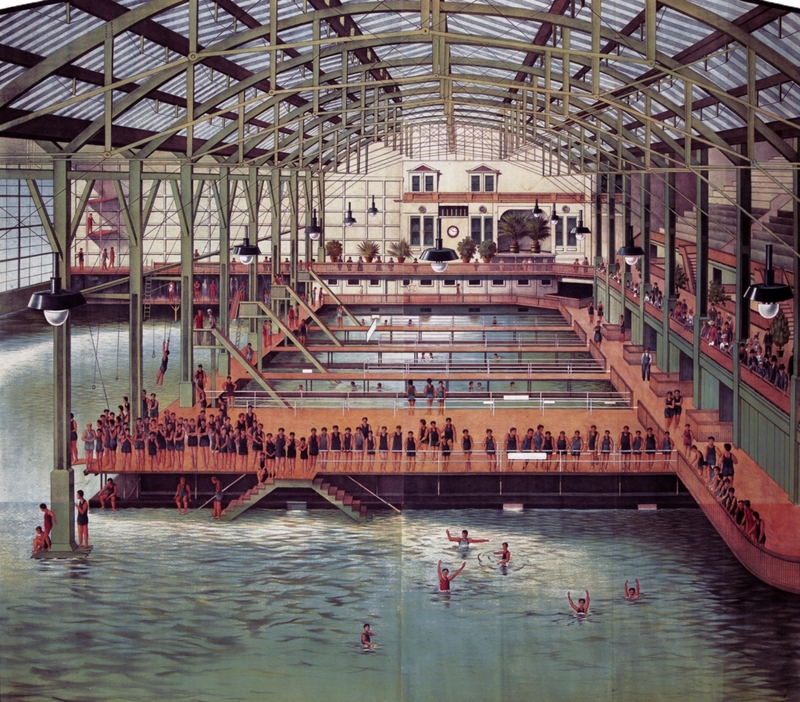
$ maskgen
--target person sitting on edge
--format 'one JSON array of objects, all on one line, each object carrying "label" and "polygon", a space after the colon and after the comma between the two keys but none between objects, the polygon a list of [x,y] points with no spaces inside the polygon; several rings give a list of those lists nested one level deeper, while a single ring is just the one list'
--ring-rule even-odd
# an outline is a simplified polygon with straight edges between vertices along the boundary
[{"label": "person sitting on edge", "polygon": [[33,546],[32,555],[38,553],[46,551],[49,549],[46,538],[43,531],[41,526],[35,527],[36,535],[33,540]]},{"label": "person sitting on edge", "polygon": [[495,555],[501,555],[501,560],[497,562],[497,565],[507,565],[511,559],[511,554],[508,548],[508,543],[503,541],[502,546],[502,550],[494,552]]},{"label": "person sitting on edge", "polygon": [[364,647],[373,648],[375,647],[375,644],[371,642],[371,637],[377,635],[371,631],[369,622],[363,625],[363,631],[361,635],[361,643]]},{"label": "person sitting on edge", "polygon": [[106,509],[106,501],[110,501],[112,511],[116,512],[117,485],[110,477],[106,483],[106,484],[100,492],[98,496],[101,509]]},{"label": "person sitting on edge", "polygon": [[572,600],[570,592],[568,590],[567,595],[570,606],[574,609],[578,616],[587,616],[590,604],[590,597],[587,589],[585,592],[586,598],[579,598],[577,606]]},{"label": "person sitting on edge", "polygon": [[439,587],[440,591],[450,591],[450,582],[458,576],[462,572],[466,565],[466,562],[462,563],[462,566],[455,571],[451,576],[449,573],[449,569],[441,567],[442,561],[439,559],[437,567],[437,574],[439,581]]},{"label": "person sitting on edge", "polygon": [[488,539],[476,539],[469,537],[468,530],[462,530],[460,538],[451,535],[448,528],[446,532],[449,541],[458,542],[459,547],[466,548],[471,544],[476,543],[483,543],[488,542]]},{"label": "person sitting on edge", "polygon": [[634,588],[629,588],[627,579],[624,585],[624,596],[626,600],[633,601],[637,599],[641,596],[639,583],[638,578],[634,580],[636,587]]}]

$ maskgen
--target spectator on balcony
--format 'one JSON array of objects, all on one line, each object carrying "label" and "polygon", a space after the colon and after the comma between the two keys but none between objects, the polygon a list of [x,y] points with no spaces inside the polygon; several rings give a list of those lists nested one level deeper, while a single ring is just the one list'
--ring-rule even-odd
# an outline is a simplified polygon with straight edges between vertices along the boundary
[{"label": "spectator on balcony", "polygon": [[752,528],[748,529],[747,536],[753,540],[757,545],[764,545],[766,541],[765,523],[760,517],[758,512],[752,512],[754,524]]},{"label": "spectator on balcony", "polygon": [[763,340],[764,350],[765,355],[770,356],[772,355],[773,338],[771,333],[769,329],[765,332]]},{"label": "spectator on balcony", "polygon": [[775,388],[783,392],[788,392],[789,377],[784,364],[779,364],[778,369],[775,380]]}]

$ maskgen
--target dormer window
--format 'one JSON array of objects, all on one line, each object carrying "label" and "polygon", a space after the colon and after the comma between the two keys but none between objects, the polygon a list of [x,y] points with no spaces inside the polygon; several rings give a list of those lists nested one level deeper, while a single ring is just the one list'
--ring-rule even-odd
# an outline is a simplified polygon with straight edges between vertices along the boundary
[{"label": "dormer window", "polygon": [[497,188],[497,179],[500,172],[483,165],[479,167],[468,171],[469,175],[469,180],[470,192],[488,192],[486,193],[496,192]]},{"label": "dormer window", "polygon": [[440,172],[422,164],[409,172],[409,188],[411,193],[434,192],[438,191],[438,180]]}]

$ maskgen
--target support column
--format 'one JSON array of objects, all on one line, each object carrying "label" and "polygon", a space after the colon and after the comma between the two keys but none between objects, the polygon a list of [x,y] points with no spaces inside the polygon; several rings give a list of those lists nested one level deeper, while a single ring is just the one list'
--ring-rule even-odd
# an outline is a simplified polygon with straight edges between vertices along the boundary
[{"label": "support column", "polygon": [[130,225],[128,234],[129,252],[129,344],[130,352],[129,375],[129,388],[131,408],[131,431],[136,420],[142,417],[142,407],[141,396],[144,383],[143,377],[143,250],[144,227],[143,222],[143,194],[142,161],[132,160],[129,164],[129,183],[128,208]]},{"label": "support column", "polygon": [[[67,554],[77,549],[75,538],[75,508],[74,475],[70,459],[71,364],[71,317],[64,324],[53,328],[54,340],[54,422],[53,445],[54,469],[50,475],[51,498],[49,506],[56,515],[57,522],[51,533],[51,554],[62,553]],[[69,289],[71,276],[70,262],[71,192],[71,182],[68,177],[68,160],[56,159],[53,164],[53,230],[57,246],[56,254],[59,262],[62,289]]]},{"label": "support column", "polygon": [[676,300],[675,287],[676,194],[676,176],[674,171],[670,171],[665,174],[665,208],[664,217],[665,251],[664,263],[665,277],[662,312],[662,336],[663,340],[661,352],[659,358],[659,367],[665,372],[671,372],[675,366],[671,359],[671,349],[669,325],[670,311],[674,308]]},{"label": "support column", "polygon": [[[260,204],[260,190],[258,180],[258,167],[251,167],[248,172],[247,191],[248,215],[248,235],[251,244],[256,246],[259,238],[258,219]],[[255,302],[259,300],[258,289],[258,269],[259,257],[255,255],[249,267],[248,276],[248,300]],[[250,318],[248,324],[250,336],[247,340],[252,343],[254,334],[260,335],[257,318]]]},{"label": "support column", "polygon": [[[231,189],[230,168],[222,167],[219,172],[219,179],[217,183],[218,203],[219,238],[219,269],[220,273],[219,290],[219,311],[217,321],[217,325],[223,334],[230,336],[230,321],[229,317],[230,299],[230,277],[229,270],[231,245],[230,241],[231,229]],[[226,351],[219,351],[219,374],[226,376],[230,373],[230,354]]]},{"label": "support column", "polygon": [[290,221],[289,228],[290,252],[290,284],[296,291],[297,287],[297,279],[299,254],[298,249],[299,225],[299,218],[298,214],[299,206],[299,190],[298,173],[294,169],[289,176]]},{"label": "support column", "polygon": [[[621,174],[622,206],[622,213],[623,217],[622,230],[622,241],[625,242],[629,229],[632,224],[631,200],[632,196],[631,191],[632,186],[630,173],[626,171]],[[626,308],[626,289],[631,276],[631,268],[625,261],[624,256],[621,261],[622,298],[621,313],[624,317]]]},{"label": "support column", "polygon": [[741,446],[742,427],[740,407],[741,399],[740,389],[741,377],[741,365],[738,361],[738,353],[739,343],[749,337],[750,302],[744,299],[744,294],[751,281],[751,221],[750,216],[752,209],[752,173],[749,160],[754,151],[745,144],[741,148],[743,161],[736,173],[737,202],[739,206],[736,221],[736,239],[735,254],[736,258],[735,311],[735,320],[733,356],[733,443],[737,446]]},{"label": "support column", "polygon": [[[700,359],[701,358],[700,347],[701,343],[700,334],[702,327],[707,323],[708,301],[709,219],[709,191],[708,180],[709,172],[703,167],[708,165],[708,149],[702,149],[697,152],[697,161],[700,167],[699,173],[696,177],[695,207],[696,211],[696,248],[697,252],[695,276],[695,291],[696,299],[693,341],[693,405],[700,410],[704,407],[704,399],[702,395],[702,389]],[[732,357],[736,358],[736,349]]]},{"label": "support column", "polygon": [[605,304],[605,309],[606,313],[605,318],[608,323],[611,318],[611,286],[609,280],[612,273],[616,271],[616,195],[618,191],[618,178],[617,174],[609,174],[607,183],[608,185],[608,196],[607,200],[608,212],[607,247],[607,284]]},{"label": "support column", "polygon": [[645,170],[640,177],[640,213],[641,245],[645,253],[639,262],[640,270],[639,299],[640,322],[634,343],[644,345],[646,304],[645,297],[650,289],[650,238],[651,216],[651,174]]},{"label": "support column", "polygon": [[594,244],[593,277],[593,300],[595,305],[598,301],[597,267],[603,262],[602,245],[603,240],[602,233],[602,198],[605,176],[598,172],[595,176],[594,205],[594,225],[593,230]]},{"label": "support column", "polygon": [[[800,446],[798,442],[798,423],[800,419],[800,375],[798,371],[798,357],[797,353],[800,348],[798,341],[798,322],[800,322],[800,258],[797,254],[800,250],[800,175],[799,164],[794,164],[793,177],[793,192],[794,196],[793,211],[793,241],[795,254],[793,258],[793,314],[795,325],[792,346],[794,359],[793,372],[790,378],[790,385],[789,440],[791,444],[788,454],[792,459],[793,473],[791,480],[790,498],[794,504],[800,504]],[[793,147],[796,153],[800,152],[800,138],[794,138]]]},{"label": "support column", "polygon": [[173,193],[181,227],[181,307],[180,311],[181,355],[179,393],[180,407],[192,407],[194,403],[194,389],[192,379],[194,367],[192,321],[193,323],[193,281],[194,246],[193,227],[193,165],[184,163],[181,167],[179,185],[174,183]]},{"label": "support column", "polygon": [[[271,224],[272,275],[273,280],[281,271],[280,247],[281,221],[282,197],[282,184],[279,170],[273,169],[270,173],[270,179],[269,184],[272,213]],[[283,303],[276,300],[274,296],[270,297],[270,306],[273,311],[280,316],[283,316],[284,311],[282,308]]]}]

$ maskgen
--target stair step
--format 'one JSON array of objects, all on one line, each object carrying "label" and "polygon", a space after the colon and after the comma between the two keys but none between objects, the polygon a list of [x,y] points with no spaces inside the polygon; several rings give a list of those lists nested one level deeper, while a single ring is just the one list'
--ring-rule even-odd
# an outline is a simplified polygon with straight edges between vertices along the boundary
[{"label": "stair step", "polygon": [[345,490],[341,489],[337,491],[335,496],[338,501],[342,501],[346,494]]},{"label": "stair step", "polygon": [[359,510],[361,516],[366,516],[368,509],[366,505],[362,505]]},{"label": "stair step", "polygon": [[320,486],[320,490],[325,491],[327,491],[329,488],[331,484],[330,482],[323,482]]},{"label": "stair step", "polygon": [[312,484],[315,486],[320,486],[323,484],[324,480],[323,478],[315,478]]},{"label": "stair step", "polygon": [[342,501],[344,505],[352,505],[354,501],[354,499],[352,495],[345,495],[341,501]]},{"label": "stair step", "polygon": [[357,499],[353,499],[351,505],[352,509],[357,510],[359,510],[361,505],[361,501]]},{"label": "stair step", "polygon": [[332,485],[328,488],[327,492],[329,496],[335,496],[339,489],[338,490],[337,486]]}]

